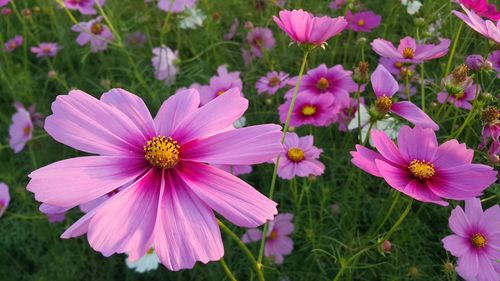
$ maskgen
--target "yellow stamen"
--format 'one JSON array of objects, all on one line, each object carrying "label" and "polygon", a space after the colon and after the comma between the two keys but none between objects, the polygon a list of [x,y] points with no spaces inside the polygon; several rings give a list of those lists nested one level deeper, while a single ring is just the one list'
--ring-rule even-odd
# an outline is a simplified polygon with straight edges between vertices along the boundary
[{"label": "yellow stamen", "polygon": [[460,100],[464,98],[465,96],[465,94],[462,90],[461,92],[454,94],[455,99]]},{"label": "yellow stamen", "polygon": [[293,147],[295,148],[290,148],[287,153],[287,157],[293,162],[299,162],[303,160],[305,158],[303,150],[297,147]]},{"label": "yellow stamen", "polygon": [[386,112],[390,110],[392,106],[393,103],[391,99],[385,95],[381,95],[383,96],[378,97],[375,103],[377,109],[381,112]]},{"label": "yellow stamen", "polygon": [[153,254],[154,250],[155,249],[151,248],[147,251],[147,254]]},{"label": "yellow stamen", "polygon": [[273,230],[273,232],[272,230],[269,236],[268,240],[272,240],[276,238],[277,236],[277,232]]},{"label": "yellow stamen", "polygon": [[158,136],[147,142],[147,144],[144,148],[145,154],[145,159],[152,165],[158,168],[162,169],[166,169],[171,168],[175,166],[179,160],[179,154],[180,146],[170,137],[166,138],[163,136]]},{"label": "yellow stamen", "polygon": [[433,164],[427,161],[423,160],[413,160],[408,167],[412,174],[416,177],[420,179],[428,179],[432,177],[436,174]]},{"label": "yellow stamen", "polygon": [[98,22],[92,24],[91,29],[90,29],[93,34],[97,34],[97,35],[101,33],[103,30],[103,29],[102,25]]},{"label": "yellow stamen", "polygon": [[31,128],[28,126],[27,126],[23,128],[23,132],[26,136],[27,135],[31,132]]},{"label": "yellow stamen", "polygon": [[318,89],[323,91],[329,88],[329,82],[326,78],[322,77],[317,83],[316,86]]},{"label": "yellow stamen", "polygon": [[302,114],[306,116],[311,116],[315,114],[316,112],[316,107],[311,105],[307,105],[302,108]]},{"label": "yellow stamen", "polygon": [[471,241],[474,247],[477,248],[484,248],[487,243],[487,241],[483,234],[477,233],[472,236]]},{"label": "yellow stamen", "polygon": [[394,66],[399,69],[403,67],[403,64],[400,62],[396,62],[395,61]]},{"label": "yellow stamen", "polygon": [[227,91],[223,90],[218,90],[220,91],[217,91],[216,95],[219,96],[225,93]]},{"label": "yellow stamen", "polygon": [[359,19],[361,20],[358,20],[357,25],[360,26],[364,26],[365,25],[365,21],[363,19]]},{"label": "yellow stamen", "polygon": [[269,79],[268,86],[273,87],[277,85],[281,82],[280,78],[276,76],[273,76],[273,77]]},{"label": "yellow stamen", "polygon": [[403,57],[406,59],[413,59],[415,54],[413,49],[408,47],[403,50]]}]

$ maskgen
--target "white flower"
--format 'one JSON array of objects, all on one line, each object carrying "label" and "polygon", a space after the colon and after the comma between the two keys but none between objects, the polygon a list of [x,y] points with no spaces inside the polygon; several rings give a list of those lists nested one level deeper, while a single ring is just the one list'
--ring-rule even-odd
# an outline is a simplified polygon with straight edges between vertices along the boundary
[{"label": "white flower", "polygon": [[176,75],[179,71],[178,67],[176,63],[178,59],[178,51],[173,51],[169,48],[164,45],[153,49],[153,53],[152,64],[155,70],[155,75],[156,79],[166,81],[164,82],[168,85],[174,84]]},{"label": "white flower", "polygon": [[443,22],[442,21],[440,18],[433,23],[429,25],[428,30],[431,34],[437,37],[440,37],[441,35],[440,30],[442,27]]},{"label": "white flower", "polygon": [[245,126],[246,122],[246,119],[243,115],[242,117],[234,122],[233,125],[236,128],[241,128]]},{"label": "white flower", "polygon": [[185,15],[181,20],[179,24],[180,28],[183,29],[194,29],[198,27],[203,25],[203,22],[206,18],[206,16],[200,9],[194,8],[190,9],[185,10]]},{"label": "white flower", "polygon": [[144,256],[136,261],[130,262],[127,257],[126,260],[126,264],[128,268],[133,269],[137,272],[142,273],[146,272],[147,271],[155,270],[158,268],[160,261],[153,248],[151,248]]},{"label": "white flower", "polygon": [[401,0],[402,5],[406,6],[407,8],[407,13],[411,15],[413,15],[417,13],[420,9],[423,4],[420,1],[416,0]]},{"label": "white flower", "polygon": [[[397,122],[395,118],[389,117],[381,120],[376,121],[373,125],[371,130],[381,130],[385,132],[391,139],[395,139],[402,125]],[[369,124],[371,117],[368,111],[364,105],[360,103],[360,108],[359,112],[361,117],[361,139],[364,141],[368,132]],[[357,110],[354,117],[351,121],[348,126],[348,130],[358,129],[358,112]],[[372,146],[374,145],[370,137],[369,141]]]}]

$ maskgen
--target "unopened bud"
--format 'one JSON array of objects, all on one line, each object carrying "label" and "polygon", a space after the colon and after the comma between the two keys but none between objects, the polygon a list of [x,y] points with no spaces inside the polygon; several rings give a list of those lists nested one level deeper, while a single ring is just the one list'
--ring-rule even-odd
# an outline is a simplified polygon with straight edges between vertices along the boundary
[{"label": "unopened bud", "polygon": [[367,42],[367,38],[365,37],[361,37],[357,39],[356,43],[359,45],[361,45],[361,46],[366,44]]},{"label": "unopened bud", "polygon": [[390,253],[392,249],[392,245],[390,241],[388,240],[384,240],[384,241],[381,245],[381,250],[385,253]]},{"label": "unopened bud", "polygon": [[425,19],[421,17],[418,17],[414,19],[414,23],[416,27],[421,28],[425,26]]},{"label": "unopened bud", "polygon": [[252,22],[250,21],[246,21],[244,24],[244,28],[246,29],[250,29],[249,30],[254,28],[254,26]]},{"label": "unopened bud", "polygon": [[57,76],[57,72],[54,70],[50,70],[48,73],[48,77],[53,79],[54,78],[58,77]]},{"label": "unopened bud", "polygon": [[472,54],[474,55],[470,55],[466,58],[465,63],[470,70],[473,71],[479,71],[482,69],[484,62],[484,60],[482,56],[477,54]]},{"label": "unopened bud", "polygon": [[454,272],[455,268],[455,266],[450,262],[446,262],[443,266],[443,270],[448,273],[450,273]]},{"label": "unopened bud", "polygon": [[360,85],[363,84],[367,83],[369,79],[369,66],[368,62],[363,61],[362,60],[354,70],[353,78],[356,83]]},{"label": "unopened bud", "polygon": [[32,14],[31,10],[27,8],[22,11],[23,16],[28,17],[30,17]]}]

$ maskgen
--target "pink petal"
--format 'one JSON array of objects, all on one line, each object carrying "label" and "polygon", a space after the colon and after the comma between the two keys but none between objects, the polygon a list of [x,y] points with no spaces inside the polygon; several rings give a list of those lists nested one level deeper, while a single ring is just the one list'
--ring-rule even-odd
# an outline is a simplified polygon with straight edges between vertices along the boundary
[{"label": "pink petal", "polygon": [[379,64],[375,71],[372,73],[371,78],[372,87],[377,97],[383,96],[392,97],[399,89],[399,84],[388,70],[381,64]]},{"label": "pink petal", "polygon": [[67,239],[77,237],[83,235],[88,231],[88,227],[90,223],[91,220],[99,207],[96,208],[87,213],[77,221],[68,228],[61,236],[62,239]]},{"label": "pink petal", "polygon": [[417,48],[416,40],[411,37],[408,36],[402,39],[401,38],[398,48],[398,52],[402,54],[404,50],[404,49],[409,48],[413,50],[414,52]]},{"label": "pink petal", "polygon": [[277,174],[280,178],[285,179],[291,179],[296,176],[297,172],[297,164],[288,160],[283,157],[280,161]]},{"label": "pink petal", "polygon": [[459,206],[454,209],[453,209],[449,218],[449,226],[452,231],[456,234],[463,237],[468,237],[469,233],[471,229],[471,226],[468,219],[463,210],[460,206]]},{"label": "pink petal", "polygon": [[241,239],[244,243],[248,244],[252,242],[260,241],[262,237],[262,231],[258,229],[248,229],[244,234]]},{"label": "pink petal", "polygon": [[444,248],[452,254],[453,256],[458,257],[463,256],[463,255],[468,253],[471,249],[470,245],[471,245],[470,241],[468,241],[468,239],[461,236],[455,235],[450,235],[442,239],[442,240]]},{"label": "pink petal", "polygon": [[402,56],[394,46],[393,43],[383,39],[375,39],[371,44],[372,48],[375,52],[381,56],[391,58],[398,58],[402,59]]},{"label": "pink petal", "polygon": [[158,134],[166,137],[170,136],[175,128],[188,116],[193,113],[198,109],[200,102],[200,93],[195,89],[187,89],[176,93],[176,94],[170,97],[163,103],[154,119]]},{"label": "pink petal", "polygon": [[483,215],[483,210],[482,208],[480,199],[478,198],[473,197],[466,200],[465,201],[465,213],[469,221],[473,224],[478,224],[481,219]]},{"label": "pink petal", "polygon": [[406,186],[402,192],[415,199],[420,201],[430,203],[434,203],[443,206],[448,206],[448,203],[444,201],[431,190],[426,184],[426,183],[418,179],[415,179]]},{"label": "pink petal", "polygon": [[[406,170],[401,169],[400,167],[396,167],[382,160],[376,159],[375,162],[378,169],[381,175],[386,181],[390,186],[403,193],[405,188],[413,179]],[[411,194],[405,193],[406,194],[413,197]]]},{"label": "pink petal", "polygon": [[462,272],[468,276],[473,277],[477,275],[478,273],[479,266],[478,257],[477,253],[474,251],[472,251],[467,254],[462,256],[461,256],[458,263],[457,272],[459,271],[458,266]]},{"label": "pink petal", "polygon": [[371,133],[371,138],[373,142],[375,147],[382,156],[389,161],[397,165],[406,166],[408,163],[404,160],[394,142],[388,137],[384,131],[372,130]]},{"label": "pink petal", "polygon": [[470,164],[472,160],[474,152],[472,149],[467,149],[465,144],[453,139],[446,142],[440,145],[437,150],[433,160],[431,161],[435,166],[438,170],[441,167],[447,168],[446,167],[458,166],[464,164]]},{"label": "pink petal", "polygon": [[414,124],[414,125],[423,127],[424,128],[430,128],[435,131],[439,130],[439,127],[427,114],[414,104],[408,101],[401,101],[393,104],[390,111],[398,115]]},{"label": "pink petal", "polygon": [[426,44],[418,46],[415,52],[415,59],[420,60],[430,60],[434,59],[439,58],[447,54],[450,44],[450,40],[446,39],[442,39],[439,45],[426,45]]},{"label": "pink petal", "polygon": [[437,152],[438,146],[437,140],[434,132],[430,129],[425,129],[416,125],[413,129],[407,126],[403,126],[400,130],[398,134],[398,146],[401,154],[407,163],[409,163],[414,160],[422,160],[429,161],[433,159],[436,152]]},{"label": "pink petal", "polygon": [[316,160],[306,160],[302,161],[296,165],[296,175],[300,177],[314,176],[318,176],[322,175],[325,169],[325,166],[320,161]]},{"label": "pink petal", "polygon": [[387,161],[383,156],[375,152],[360,145],[356,145],[356,151],[351,151],[352,158],[351,162],[359,168],[368,173],[374,176],[382,177],[376,165],[375,164],[375,160],[378,159],[385,161]]}]

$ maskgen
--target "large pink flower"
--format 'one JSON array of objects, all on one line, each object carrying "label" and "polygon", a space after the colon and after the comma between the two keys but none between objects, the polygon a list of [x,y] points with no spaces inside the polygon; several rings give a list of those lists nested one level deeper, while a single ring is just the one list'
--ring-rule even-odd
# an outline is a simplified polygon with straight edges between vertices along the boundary
[{"label": "large pink flower", "polygon": [[489,4],[487,0],[460,0],[460,3],[469,9],[473,10],[475,12],[479,15],[488,18],[493,21],[497,21],[500,20],[500,12],[496,10],[496,7],[494,3]]},{"label": "large pink flower", "polygon": [[295,133],[287,133],[284,143],[284,150],[281,154],[278,170],[278,176],[284,179],[291,179],[297,176],[301,177],[314,176],[319,176],[323,174],[325,167],[318,159],[323,150],[318,148],[313,145],[314,141],[314,137],[311,135],[300,137]]},{"label": "large pink flower", "polygon": [[257,227],[273,217],[277,212],[275,203],[258,192],[239,178],[207,164],[248,165],[266,162],[282,151],[280,126],[269,124],[235,129],[231,126],[247,109],[248,103],[235,88],[201,107],[199,93],[193,89],[178,92],[164,102],[155,118],[151,116],[144,102],[138,97],[122,89],[114,89],[102,95],[100,100],[78,90],[72,91],[67,95],[58,96],[52,107],[53,114],[46,119],[45,129],[55,140],[84,152],[99,155],[79,157],[60,161],[31,172],[27,189],[35,194],[35,200],[64,208],[71,208],[98,198],[122,187],[120,191],[90,211],[63,233],[62,238],[76,237],[86,233],[90,245],[105,256],[127,252],[131,261],[140,259],[154,245],[159,258],[166,267],[173,270],[193,267],[198,260],[204,263],[220,259],[224,252],[222,241],[214,210],[231,222],[241,227]]},{"label": "large pink flower", "polygon": [[297,43],[302,44],[323,45],[327,40],[343,31],[347,26],[347,21],[342,17],[333,18],[326,16],[320,17],[316,17],[310,13],[304,11],[302,9],[293,11],[283,10],[279,12],[279,18],[273,15],[273,18],[276,23],[291,39]]},{"label": "large pink flower", "polygon": [[426,44],[417,45],[416,40],[410,37],[401,38],[398,48],[395,48],[392,42],[382,39],[375,39],[371,44],[373,50],[382,57],[396,59],[401,62],[416,63],[421,63],[421,62],[434,59],[439,58],[447,54],[450,44],[450,40],[446,39],[442,39],[438,45]]},{"label": "large pink flower", "polygon": [[465,144],[461,144],[456,140],[450,140],[438,146],[435,133],[430,129],[417,126],[413,129],[404,125],[398,133],[397,147],[390,138],[382,131],[373,130],[370,134],[378,153],[357,144],[356,151],[351,152],[353,164],[371,175],[384,178],[389,185],[399,191],[419,201],[434,203],[445,206],[449,204],[441,199],[463,200],[480,195],[482,191],[496,181],[497,172],[487,165],[477,164],[472,164],[473,150],[467,149]]},{"label": "large pink flower", "polygon": [[500,42],[500,20],[495,23],[489,20],[484,20],[473,11],[468,10],[464,5],[461,5],[462,9],[466,12],[466,15],[462,13],[457,11],[453,11],[454,14],[463,21],[471,28],[485,37],[496,42],[498,45]]}]

